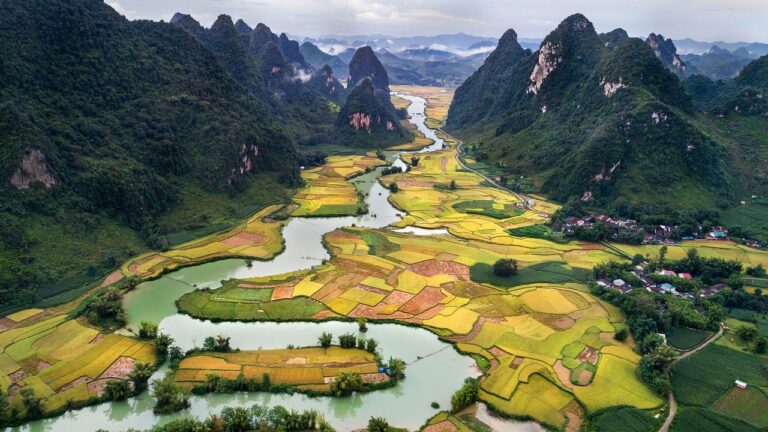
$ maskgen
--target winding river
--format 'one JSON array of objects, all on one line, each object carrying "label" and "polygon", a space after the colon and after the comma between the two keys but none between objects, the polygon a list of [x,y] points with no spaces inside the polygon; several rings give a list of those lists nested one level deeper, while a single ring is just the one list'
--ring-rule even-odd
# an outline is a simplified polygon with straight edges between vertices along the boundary
[{"label": "winding river", "polygon": [[[366,336],[378,339],[384,357],[398,357],[408,362],[407,378],[389,389],[343,398],[261,393],[216,394],[191,397],[191,409],[180,413],[158,416],[152,413],[153,400],[148,391],[125,402],[105,403],[70,412],[58,417],[29,423],[12,431],[88,431],[100,429],[120,431],[132,428],[142,430],[186,416],[205,418],[229,406],[249,406],[258,403],[270,406],[279,405],[298,410],[316,409],[340,432],[363,428],[371,416],[384,416],[391,424],[416,430],[438,411],[429,405],[436,401],[443,409],[450,406],[450,396],[462,383],[466,377],[479,375],[471,357],[462,356],[427,330],[399,325],[370,323]],[[182,349],[201,345],[205,337],[223,334],[230,337],[233,347],[243,349],[284,348],[289,344],[297,346],[315,345],[317,336],[325,330],[336,335],[357,331],[357,324],[342,322],[300,322],[284,323],[262,322],[212,322],[193,318],[177,313],[175,301],[184,294],[195,289],[220,287],[222,280],[272,275],[310,268],[331,257],[321,243],[322,235],[341,227],[353,225],[375,228],[382,228],[400,219],[402,213],[389,204],[389,191],[378,183],[382,168],[351,180],[365,195],[369,213],[361,216],[324,218],[289,218],[283,229],[285,251],[270,261],[253,261],[250,267],[242,259],[227,259],[177,270],[156,280],[144,283],[125,296],[125,307],[130,329],[135,329],[142,320],[158,322],[162,331],[171,335]],[[420,97],[399,95],[413,103],[407,108],[413,124],[434,143],[419,152],[435,151],[443,148],[443,140],[425,125],[426,101]],[[503,431],[539,430],[535,423],[504,421]],[[407,228],[402,231],[417,235],[446,234],[445,230],[428,230]],[[404,168],[398,152],[387,152],[388,160]],[[166,371],[161,368],[152,378],[161,377]]]}]

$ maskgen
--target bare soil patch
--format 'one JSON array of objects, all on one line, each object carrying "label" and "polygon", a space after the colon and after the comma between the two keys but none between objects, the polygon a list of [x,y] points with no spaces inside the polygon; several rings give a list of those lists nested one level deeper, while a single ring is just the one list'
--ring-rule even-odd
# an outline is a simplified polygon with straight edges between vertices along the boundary
[{"label": "bare soil patch", "polygon": [[433,425],[428,426],[421,431],[423,432],[453,432],[457,431],[456,426],[448,420],[445,420],[441,422]]},{"label": "bare soil patch", "polygon": [[372,373],[368,374],[362,374],[361,377],[364,383],[380,383],[385,382],[390,380],[389,376],[384,373]]},{"label": "bare soil patch", "polygon": [[280,286],[274,288],[273,293],[271,299],[272,301],[291,298],[293,297],[293,286]]},{"label": "bare soil patch", "polygon": [[573,389],[574,387],[570,380],[571,370],[570,370],[564,366],[561,360],[557,360],[554,365],[554,369],[560,382],[567,387]]},{"label": "bare soil patch", "polygon": [[111,366],[100,375],[99,379],[112,378],[118,378],[123,379],[127,378],[130,373],[133,369],[135,362],[134,358],[122,356],[118,358]]},{"label": "bare soil patch", "polygon": [[593,374],[591,371],[585,370],[581,370],[577,378],[577,381],[579,385],[584,386],[588,385],[591,381]]},{"label": "bare soil patch", "polygon": [[413,298],[400,308],[401,311],[415,315],[420,314],[430,309],[439,303],[445,297],[442,293],[439,288],[430,287],[426,287]]},{"label": "bare soil patch", "polygon": [[265,237],[260,234],[242,231],[232,236],[221,241],[221,243],[225,244],[229,246],[234,247],[257,244],[261,244],[265,241]]},{"label": "bare soil patch", "polygon": [[59,392],[62,392],[81,384],[85,383],[89,383],[93,381],[91,378],[86,376],[82,376],[63,386],[59,389]]},{"label": "bare soil patch", "polygon": [[594,365],[597,363],[598,357],[599,352],[595,349],[591,347],[587,346],[577,357],[578,360],[582,362],[587,363]]},{"label": "bare soil patch", "polygon": [[125,276],[122,272],[122,270],[118,269],[107,276],[103,281],[99,287],[103,287],[111,285],[122,279]]},{"label": "bare soil patch", "polygon": [[460,276],[469,276],[469,267],[463,264],[457,263],[451,261],[429,260],[414,264],[408,266],[408,268],[415,273],[429,277],[440,274],[444,274]]}]

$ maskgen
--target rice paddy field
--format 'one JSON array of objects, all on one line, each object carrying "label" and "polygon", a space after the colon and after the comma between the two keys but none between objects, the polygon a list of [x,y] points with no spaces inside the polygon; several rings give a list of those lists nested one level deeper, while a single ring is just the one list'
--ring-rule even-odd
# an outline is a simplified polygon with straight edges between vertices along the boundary
[{"label": "rice paddy field", "polygon": [[440,127],[444,124],[454,93],[454,89],[439,87],[418,86],[406,85],[395,85],[390,87],[393,92],[403,93],[424,98],[427,102],[426,115],[426,124],[429,128],[436,129]]},{"label": "rice paddy field", "polygon": [[33,389],[34,395],[42,399],[43,412],[48,414],[58,412],[69,406],[84,405],[92,398],[100,397],[107,382],[114,380],[126,380],[135,363],[156,364],[155,346],[115,334],[103,334],[78,320],[68,319],[66,315],[50,315],[36,312],[38,318],[15,326],[3,328],[0,332],[0,386],[8,394],[11,407],[21,413],[25,411],[20,394],[23,389]]},{"label": "rice paddy field", "polygon": [[[400,191],[389,196],[394,206],[409,213],[396,226],[407,226],[411,225],[423,228],[446,228],[454,236],[499,244],[511,244],[516,240],[507,232],[511,229],[540,224],[547,221],[550,213],[538,209],[545,201],[538,201],[535,210],[527,209],[519,198],[510,192],[487,185],[483,178],[462,168],[456,159],[456,148],[450,147],[444,150],[416,155],[420,159],[418,165],[405,173],[389,175],[380,179],[385,186],[396,182]],[[404,154],[403,159],[408,161],[412,155]]]},{"label": "rice paddy field", "polygon": [[346,180],[388,163],[370,154],[365,156],[354,155],[348,156],[330,156],[322,166],[302,171],[301,177],[307,184],[294,195],[293,201],[299,206],[292,212],[292,216],[346,216],[360,213],[362,204],[356,187]]},{"label": "rice paddy field", "polygon": [[[582,406],[591,411],[615,405],[628,405],[643,409],[657,407],[663,402],[636,378],[635,370],[639,357],[627,345],[613,340],[612,334],[624,325],[620,311],[591,297],[582,284],[535,281],[506,288],[471,280],[471,267],[479,263],[489,264],[503,256],[514,256],[524,263],[566,259],[569,250],[553,251],[547,241],[534,246],[486,244],[444,236],[411,236],[390,231],[359,228],[346,228],[326,234],[325,241],[333,256],[328,263],[309,272],[277,278],[248,279],[237,281],[237,292],[229,288],[188,293],[177,302],[182,311],[201,318],[233,320],[232,309],[220,309],[210,303],[247,303],[261,298],[282,302],[289,298],[306,298],[323,305],[323,309],[306,318],[318,320],[343,317],[393,321],[423,326],[455,344],[460,351],[486,358],[491,366],[482,383],[482,399],[510,415],[525,416],[556,426],[580,423],[584,414]],[[604,251],[594,250],[579,254],[576,263],[601,257]],[[203,304],[204,308],[188,308],[184,305]],[[269,303],[258,300],[263,311]]]},{"label": "rice paddy field", "polygon": [[121,268],[123,275],[134,276],[144,279],[154,278],[167,271],[216,259],[227,257],[238,257],[264,260],[273,258],[282,250],[283,242],[281,234],[282,222],[269,219],[269,216],[282,209],[283,205],[273,205],[265,208],[253,215],[244,223],[231,230],[221,233],[208,236],[179,245],[166,252],[154,252],[142,255],[125,263]]},{"label": "rice paddy field", "polygon": [[[678,260],[685,258],[687,251],[691,249],[697,249],[699,256],[704,257],[721,258],[729,260],[736,260],[741,262],[745,266],[754,266],[760,264],[768,268],[768,251],[752,248],[729,241],[697,240],[699,241],[684,241],[677,245],[671,245],[667,246],[668,250],[666,257],[669,259]],[[638,254],[652,258],[658,257],[660,246],[654,245],[638,245],[614,244],[615,247],[631,256]]]},{"label": "rice paddy field", "polygon": [[[712,417],[714,425],[730,422],[736,424],[745,423],[756,430],[768,427],[768,397],[765,390],[768,385],[768,359],[746,352],[740,351],[715,343],[708,346],[700,352],[678,362],[673,366],[671,374],[675,395],[679,403],[693,409],[687,415],[681,415],[686,411],[681,411],[673,424],[675,430],[692,430],[691,425],[701,422],[703,418]],[[733,384],[736,379],[747,383],[747,389],[739,389]]]},{"label": "rice paddy field", "polygon": [[329,392],[331,383],[343,372],[349,373],[355,372],[360,374],[364,382],[375,383],[385,382],[389,380],[386,374],[380,373],[374,355],[362,349],[332,346],[328,348],[310,347],[290,349],[240,351],[228,353],[211,353],[197,354],[187,357],[181,361],[174,377],[177,382],[184,385],[193,386],[205,383],[207,375],[215,375],[228,379],[235,379],[241,374],[247,379],[251,379],[261,382],[265,374],[269,374],[271,384],[296,386],[299,390],[309,390],[315,392]]},{"label": "rice paddy field", "polygon": [[397,151],[414,151],[419,150],[433,144],[432,140],[428,138],[411,123],[404,119],[401,123],[404,127],[414,134],[414,138],[409,142],[387,148],[388,150]]},{"label": "rice paddy field", "polygon": [[699,345],[712,336],[713,333],[699,330],[680,327],[675,327],[668,332],[666,336],[669,344],[674,348],[682,350],[689,350],[694,348]]}]

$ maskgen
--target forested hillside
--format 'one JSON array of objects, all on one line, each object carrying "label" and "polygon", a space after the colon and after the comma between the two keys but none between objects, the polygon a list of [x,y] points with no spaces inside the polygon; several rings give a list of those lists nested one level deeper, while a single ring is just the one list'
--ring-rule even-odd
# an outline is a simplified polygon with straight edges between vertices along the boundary
[{"label": "forested hillside", "polygon": [[[226,197],[251,196],[250,205],[260,204],[252,189],[254,183],[274,185],[272,200],[280,198],[282,189],[298,183],[297,159],[291,136],[274,119],[274,103],[265,96],[271,93],[243,56],[226,56],[233,61],[225,64],[182,28],[170,24],[145,21],[128,21],[102,2],[83,0],[12,0],[0,2],[0,177],[0,225],[3,231],[0,243],[0,303],[7,304],[15,300],[34,301],[36,291],[45,296],[77,286],[113,268],[124,258],[148,247],[157,248],[169,244],[168,236],[181,229],[193,228],[207,217],[217,219],[232,211]],[[210,29],[210,43],[222,50],[238,48],[226,19]],[[215,199],[216,204],[197,212],[190,208]]]},{"label": "forested hillside", "polygon": [[544,192],[558,200],[578,199],[597,206],[609,206],[620,198],[638,206],[653,206],[662,208],[721,207],[731,205],[743,194],[765,191],[765,171],[752,166],[743,155],[755,142],[750,138],[736,140],[724,138],[725,133],[713,118],[697,109],[673,69],[675,65],[663,63],[660,57],[676,58],[659,36],[654,43],[624,37],[625,33],[617,31],[599,37],[587,18],[577,14],[563,21],[542,43],[538,52],[529,53],[520,46],[513,31],[508,31],[482,67],[457,90],[447,121],[448,127],[464,139],[473,156],[512,178],[524,175],[527,190]]}]

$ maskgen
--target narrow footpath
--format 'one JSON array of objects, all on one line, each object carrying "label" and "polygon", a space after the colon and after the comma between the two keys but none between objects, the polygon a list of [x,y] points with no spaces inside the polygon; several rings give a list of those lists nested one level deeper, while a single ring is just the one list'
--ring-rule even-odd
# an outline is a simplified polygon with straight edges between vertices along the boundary
[{"label": "narrow footpath", "polygon": [[[717,333],[711,337],[706,341],[693,349],[685,352],[678,357],[673,363],[680,361],[700,351],[720,337],[721,337],[724,331],[724,324],[720,322],[720,327]],[[669,392],[669,415],[659,430],[659,432],[667,432],[677,412],[677,403],[672,391]],[[670,365],[665,372],[668,378],[671,366],[671,365]]]}]

